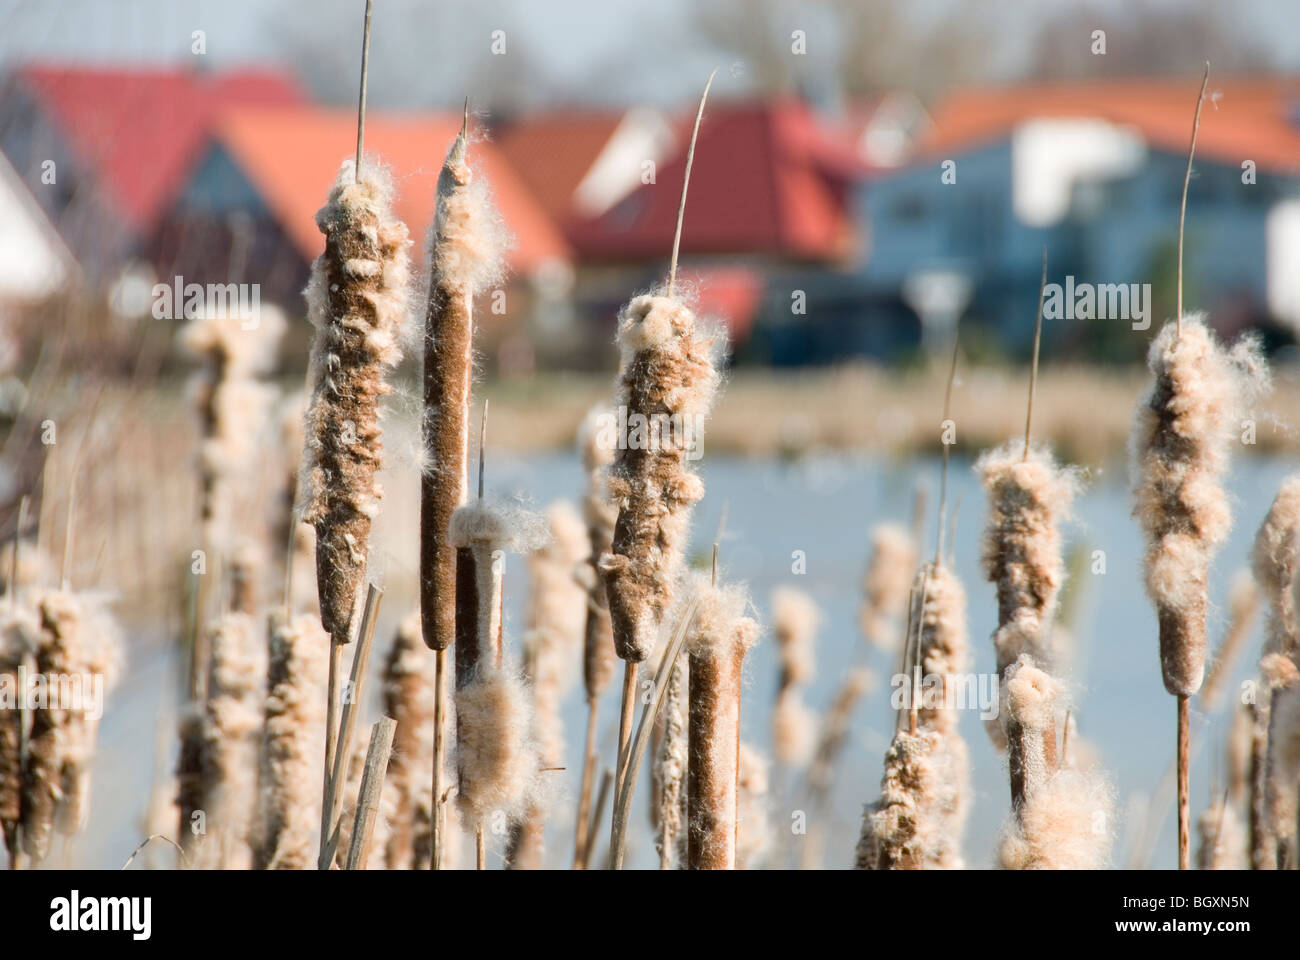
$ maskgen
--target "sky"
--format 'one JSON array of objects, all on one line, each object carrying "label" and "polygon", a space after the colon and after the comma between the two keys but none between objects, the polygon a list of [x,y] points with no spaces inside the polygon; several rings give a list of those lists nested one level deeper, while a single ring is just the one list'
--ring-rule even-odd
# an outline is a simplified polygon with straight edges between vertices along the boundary
[{"label": "sky", "polygon": [[[698,10],[717,7],[680,0],[531,0],[376,0],[370,97],[377,106],[445,106],[458,102],[467,89],[498,85],[517,98],[598,102],[680,103],[694,98],[710,68],[721,66],[721,90],[744,91],[747,76],[734,50],[720,49],[697,25]],[[214,68],[249,63],[282,63],[299,72],[322,99],[345,102],[355,88],[363,0],[0,0],[0,67],[35,58],[82,64],[182,64],[193,61],[191,32],[205,31],[204,65]],[[916,25],[941,25],[948,20],[989,28],[987,50],[976,53],[990,78],[1012,78],[1029,64],[1040,24],[1072,8],[1065,0],[1025,0],[996,4],[982,0],[914,0],[894,8]],[[1217,8],[1231,27],[1279,68],[1300,71],[1300,19],[1293,0],[1243,0]],[[817,86],[840,58],[840,31],[828,0],[768,0],[764,5],[782,41],[793,28],[807,31],[810,56],[800,64],[805,85]],[[1122,22],[1136,0],[1096,0],[1083,8]],[[493,30],[505,30],[507,57],[494,59],[488,52]],[[1150,0],[1141,6],[1159,11],[1176,7],[1170,0]]]}]

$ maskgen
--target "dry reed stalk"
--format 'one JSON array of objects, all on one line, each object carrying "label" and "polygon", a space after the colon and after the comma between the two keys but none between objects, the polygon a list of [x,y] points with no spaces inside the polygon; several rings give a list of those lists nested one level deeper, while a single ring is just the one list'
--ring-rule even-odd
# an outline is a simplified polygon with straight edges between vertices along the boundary
[{"label": "dry reed stalk", "polygon": [[1228,607],[1228,623],[1217,654],[1208,669],[1200,695],[1203,709],[1208,713],[1214,712],[1220,704],[1235,665],[1249,638],[1259,604],[1260,594],[1249,572],[1242,570],[1234,578],[1229,592]]},{"label": "dry reed stalk", "polygon": [[[60,704],[33,710],[22,779],[22,839],[25,853],[36,861],[46,858],[53,829],[67,836],[79,831],[89,811],[90,769],[96,749],[99,718],[83,704]],[[81,677],[83,684],[101,679],[105,694],[114,687],[122,667],[123,651],[117,628],[101,597],[64,590],[46,592],[34,601],[41,628],[34,652],[35,672],[43,676]]]},{"label": "dry reed stalk", "polygon": [[706,585],[702,582],[696,586],[700,600],[688,639],[689,663],[688,686],[687,869],[736,869],[737,791],[740,738],[741,675],[744,656],[757,639],[758,623],[744,615],[749,598],[739,586]]},{"label": "dry reed stalk", "polygon": [[[368,666],[383,592],[372,583],[368,587],[363,611],[359,625],[359,640],[354,655],[347,688],[349,693],[337,726],[334,762],[331,768],[326,770],[326,788],[323,793],[323,822],[318,869],[328,869],[335,859],[338,850],[347,848],[340,846],[339,828],[345,781],[345,762],[351,756],[353,735],[358,713],[364,708],[366,687],[369,674]],[[337,677],[338,671],[334,664],[333,654],[343,646],[338,643],[331,643],[331,672]],[[327,764],[328,760],[328,734],[332,728],[327,726]]]},{"label": "dry reed stalk", "polygon": [[420,861],[416,856],[416,812],[425,791],[429,789],[426,773],[433,761],[433,704],[435,685],[435,661],[422,641],[420,616],[416,611],[404,619],[399,626],[384,665],[382,685],[385,714],[396,722],[396,733],[387,774],[388,788],[394,800],[395,812],[383,858],[388,869],[413,869]]},{"label": "dry reed stalk", "polygon": [[363,870],[367,868],[380,800],[396,727],[396,721],[384,716],[372,726],[348,849],[346,865],[347,870]]},{"label": "dry reed stalk", "polygon": [[[568,502],[558,501],[545,511],[550,540],[527,556],[531,586],[525,621],[523,676],[530,682],[533,697],[534,737],[538,748],[540,769],[547,771],[562,770],[566,759],[561,705],[576,674],[575,666],[582,656],[588,604],[588,593],[578,575],[589,551],[587,531],[576,509]],[[541,791],[533,798],[521,819],[512,825],[506,860],[511,869],[541,869],[544,853],[545,820],[549,811],[548,791]]]},{"label": "dry reed stalk", "polygon": [[[587,836],[593,838],[597,836],[599,825],[603,817],[612,789],[614,777],[614,771],[607,768],[602,775],[601,782],[596,794],[596,800],[591,809],[591,817],[587,831]],[[577,869],[590,870],[595,851],[595,843],[589,843],[584,852],[584,858],[581,864]]]},{"label": "dry reed stalk", "polygon": [[914,570],[918,560],[917,538],[899,524],[885,523],[876,526],[871,533],[871,551],[863,585],[864,600],[860,612],[860,627],[864,636],[878,649],[888,653],[895,653],[899,622],[904,618]]},{"label": "dry reed stalk", "polygon": [[[608,863],[611,870],[622,870],[625,853],[628,822],[640,765],[652,736],[655,723],[665,703],[671,672],[676,664],[694,624],[700,601],[699,594],[691,590],[686,596],[680,608],[673,615],[673,627],[658,665],[652,691],[644,708],[634,736],[629,742],[626,782],[620,785],[615,777],[615,795]],[[717,547],[715,543],[714,554],[716,567]]]},{"label": "dry reed stalk", "polygon": [[324,764],[324,709],[329,639],[315,615],[301,614],[290,619],[282,609],[269,618],[269,648],[264,729],[261,760],[263,836],[255,869],[308,870],[312,865],[320,820],[322,796],[315,776]]},{"label": "dry reed stalk", "polygon": [[230,612],[209,627],[209,676],[201,726],[200,779],[197,790],[198,809],[204,812],[205,833],[190,859],[199,867],[226,869],[246,869],[252,865],[251,834],[257,802],[257,778],[267,674],[266,652],[250,615]]},{"label": "dry reed stalk", "polygon": [[609,551],[617,518],[617,507],[609,501],[605,472],[613,460],[613,448],[601,442],[601,423],[613,415],[611,411],[596,407],[586,415],[579,436],[579,445],[587,483],[582,505],[589,544],[588,561],[582,572],[588,595],[584,637],[583,676],[588,715],[587,730],[575,831],[574,869],[578,869],[587,861],[586,850],[588,842],[587,826],[596,761],[595,748],[599,699],[612,678],[617,658],[614,649],[606,583],[599,565],[600,558]]},{"label": "dry reed stalk", "polygon": [[816,745],[817,718],[803,702],[801,690],[810,682],[815,671],[813,644],[821,614],[812,598],[802,590],[790,587],[779,587],[772,595],[772,631],[779,650],[781,668],[773,717],[773,739],[775,759],[784,767],[800,767],[810,761]]}]

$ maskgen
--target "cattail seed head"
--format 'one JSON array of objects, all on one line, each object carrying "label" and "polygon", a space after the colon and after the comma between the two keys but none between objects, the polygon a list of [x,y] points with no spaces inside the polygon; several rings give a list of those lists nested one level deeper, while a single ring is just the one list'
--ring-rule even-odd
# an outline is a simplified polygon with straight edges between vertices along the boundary
[{"label": "cattail seed head", "polygon": [[983,539],[982,562],[986,577],[996,585],[999,624],[994,639],[999,673],[1003,673],[1022,654],[1028,653],[1043,666],[1051,665],[1052,625],[1065,572],[1059,525],[1067,518],[1079,484],[1077,472],[1059,467],[1045,448],[1031,447],[1026,458],[1023,440],[1017,440],[982,455],[975,466],[989,499],[989,519]]},{"label": "cattail seed head", "polygon": [[1268,385],[1268,373],[1257,342],[1246,337],[1226,352],[1200,317],[1184,318],[1181,329],[1169,322],[1152,342],[1147,362],[1153,376],[1152,388],[1139,407],[1130,443],[1135,476],[1136,514],[1146,536],[1146,588],[1157,608],[1163,681],[1169,694],[1189,696],[1200,690],[1205,662],[1208,571],[1211,559],[1231,529],[1232,515],[1222,483],[1240,414]]},{"label": "cattail seed head", "polygon": [[259,869],[311,870],[316,862],[321,800],[320,773],[324,763],[326,713],[325,709],[328,660],[328,637],[316,616],[302,614],[289,619],[281,613],[271,618],[263,737],[261,750],[263,829]]},{"label": "cattail seed head", "polygon": [[694,620],[685,640],[689,654],[688,762],[687,781],[688,807],[688,868],[693,869],[735,869],[736,859],[737,791],[742,658],[757,639],[758,623],[745,615],[749,598],[740,586],[711,586],[703,576],[698,576],[694,587],[700,600]]},{"label": "cattail seed head", "polygon": [[434,221],[427,240],[430,267],[424,322],[423,391],[423,438],[425,465],[421,483],[421,611],[424,642],[432,649],[446,649],[454,640],[456,601],[456,548],[447,538],[452,516],[469,498],[469,408],[473,361],[473,299],[502,277],[502,254],[508,243],[484,179],[475,175],[468,162],[466,132],[462,130],[452,144],[438,178]]},{"label": "cattail seed head", "polygon": [[481,664],[475,676],[456,691],[458,741],[456,746],[460,784],[457,800],[462,813],[470,823],[481,823],[496,810],[510,817],[519,814],[526,804],[534,785],[538,766],[536,748],[529,735],[532,721],[527,693],[519,679],[507,670]]},{"label": "cattail seed head", "polygon": [[397,722],[396,733],[385,782],[384,795],[393,797],[393,815],[384,858],[389,869],[411,869],[415,864],[415,832],[416,810],[430,786],[426,782],[433,763],[433,725],[435,682],[435,659],[422,642],[420,614],[414,612],[400,623],[383,668],[382,692],[386,715]]},{"label": "cattail seed head", "polygon": [[[689,468],[689,459],[702,441],[699,430],[711,407],[720,380],[714,355],[719,338],[701,335],[693,312],[679,299],[648,294],[631,300],[620,316],[618,338],[622,359],[617,405],[626,411],[630,428],[633,416],[646,419],[645,437],[618,446],[609,477],[610,494],[619,511],[610,552],[602,558],[600,566],[606,578],[616,652],[625,662],[645,661],[653,649],[663,617],[672,603],[675,584],[681,572],[691,510],[703,495],[703,481]],[[652,435],[650,424],[669,424]]]},{"label": "cattail seed head", "polygon": [[600,558],[610,551],[619,509],[609,499],[606,472],[614,457],[614,451],[602,434],[602,426],[614,416],[613,412],[599,407],[589,412],[581,427],[579,441],[583,466],[588,478],[582,506],[589,542],[589,559],[581,574],[589,595],[584,638],[583,676],[587,700],[595,700],[608,685],[613,676],[617,658],[614,648],[605,577],[600,566]]},{"label": "cattail seed head", "polygon": [[351,161],[345,161],[326,204],[315,219],[326,240],[325,251],[315,260],[306,293],[308,315],[316,329],[311,358],[312,395],[307,414],[302,475],[307,489],[302,519],[317,528],[317,576],[322,623],[336,644],[348,642],[369,554],[370,533],[382,493],[375,477],[383,457],[378,402],[390,389],[384,376],[400,359],[400,339],[407,309],[409,235],[407,229],[391,212],[391,182],[378,165],[367,161],[365,181],[356,182]]},{"label": "cattail seed head", "polygon": [[905,614],[913,573],[917,564],[917,549],[912,535],[898,524],[886,523],[875,527],[871,534],[871,552],[863,584],[864,600],[860,613],[860,626],[863,633],[877,649],[889,652],[897,650],[900,631],[896,626]]},{"label": "cattail seed head", "polygon": [[804,704],[800,688],[811,681],[814,671],[813,642],[821,614],[811,597],[803,591],[790,587],[780,587],[772,594],[772,626],[780,657],[781,671],[773,720],[773,740],[777,761],[786,766],[802,766],[810,760],[816,745],[817,721],[815,714]]},{"label": "cattail seed head", "polygon": [[[99,718],[85,705],[60,701],[33,711],[26,763],[23,775],[22,825],[25,851],[36,860],[47,856],[52,829],[70,835],[81,828],[89,809],[89,774],[96,747]],[[99,679],[106,693],[114,687],[121,670],[123,654],[118,631],[101,597],[51,590],[36,599],[35,606],[41,629],[34,651],[36,672],[45,676],[81,677],[83,686]]]},{"label": "cattail seed head", "polygon": [[1284,482],[1257,534],[1253,548],[1252,565],[1254,576],[1269,604],[1268,639],[1265,651],[1280,653],[1295,661],[1300,658],[1300,637],[1297,633],[1297,621],[1293,585],[1296,578],[1298,554],[1300,550],[1300,474],[1289,478]]}]

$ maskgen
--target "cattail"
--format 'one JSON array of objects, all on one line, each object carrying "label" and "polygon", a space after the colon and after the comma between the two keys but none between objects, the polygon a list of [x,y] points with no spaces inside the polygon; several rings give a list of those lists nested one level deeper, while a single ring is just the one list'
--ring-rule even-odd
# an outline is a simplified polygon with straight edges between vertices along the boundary
[{"label": "cattail", "polygon": [[921,705],[918,712],[919,722],[958,739],[957,728],[958,715],[952,677],[969,669],[969,655],[966,616],[966,598],[963,586],[952,570],[943,564],[926,564],[917,576],[918,588],[915,592],[917,609],[914,615],[919,625],[919,661],[924,677],[937,679],[936,706]]},{"label": "cattail", "polygon": [[481,825],[492,812],[499,811],[509,817],[519,814],[528,800],[535,781],[537,758],[535,746],[530,739],[531,717],[526,690],[518,678],[507,669],[484,662],[479,664],[476,674],[456,692],[458,769],[461,783],[457,799],[463,815],[472,823]]},{"label": "cattail", "polygon": [[901,728],[896,733],[886,754],[880,801],[866,808],[856,852],[856,868],[867,870],[915,870],[925,868],[929,862],[935,828],[930,812],[944,772],[944,765],[939,759],[943,737],[937,731],[919,727],[916,733]]},{"label": "cattail", "polygon": [[319,772],[324,762],[324,714],[328,639],[316,616],[304,614],[288,619],[282,611],[271,618],[264,731],[261,759],[263,791],[263,837],[257,869],[305,870],[313,867],[316,860],[321,799]]},{"label": "cattail", "polygon": [[767,808],[768,802],[769,777],[768,762],[761,752],[742,741],[738,759],[736,863],[737,869],[754,869],[760,866],[764,857],[772,844],[772,830]]},{"label": "cattail", "polygon": [[248,843],[253,813],[257,806],[257,776],[266,690],[266,652],[250,616],[239,613],[226,614],[210,628],[210,659],[207,701],[202,724],[201,777],[199,808],[204,811],[208,837],[199,845],[201,865],[244,869],[252,864]]},{"label": "cattail", "polygon": [[854,712],[874,681],[873,673],[863,668],[853,668],[847,675],[822,723],[808,775],[809,787],[818,795],[825,796],[832,785],[835,764],[846,742]]},{"label": "cattail", "polygon": [[1228,465],[1230,446],[1244,405],[1267,386],[1267,371],[1256,340],[1241,339],[1229,353],[1222,348],[1202,319],[1188,316],[1181,325],[1167,324],[1153,342],[1147,361],[1154,379],[1152,389],[1139,407],[1132,438],[1137,504],[1135,512],[1147,538],[1146,586],[1158,612],[1162,671],[1165,687],[1172,695],[1191,696],[1200,689],[1205,660],[1208,568],[1212,557],[1231,529],[1232,515],[1221,481]]},{"label": "cattail", "polygon": [[817,719],[802,700],[802,688],[810,682],[814,673],[813,642],[820,618],[820,612],[811,597],[803,591],[792,587],[779,587],[772,595],[772,631],[779,650],[781,670],[773,719],[773,745],[777,761],[787,767],[801,767],[810,760],[816,745]]},{"label": "cattail", "polygon": [[1220,800],[1208,807],[1198,820],[1199,845],[1196,857],[1197,868],[1203,870],[1235,870],[1248,868],[1247,853],[1247,833],[1236,807],[1231,803]]},{"label": "cattail", "polygon": [[[47,855],[52,829],[69,836],[81,829],[89,809],[90,765],[95,754],[99,720],[87,699],[112,689],[120,673],[123,653],[115,624],[98,597],[50,590],[35,601],[41,628],[34,655],[36,672],[46,677],[48,684],[58,680],[57,700],[33,712],[22,784],[22,833],[25,852],[38,861]],[[80,682],[82,694],[81,703],[72,693]]]},{"label": "cattail", "polygon": [[305,488],[303,520],[316,528],[317,578],[322,623],[335,645],[349,643],[369,553],[370,532],[382,492],[375,478],[382,458],[379,399],[390,390],[384,376],[400,359],[399,339],[406,314],[408,229],[391,214],[391,182],[376,164],[367,162],[365,180],[358,182],[352,160],[345,161],[326,203],[315,219],[325,238],[325,251],[315,260],[306,293],[308,315],[316,330],[311,357],[312,394],[307,413],[302,474]]},{"label": "cattail", "polygon": [[416,810],[430,787],[427,782],[433,759],[433,730],[434,660],[422,641],[420,616],[416,611],[404,619],[399,626],[384,665],[382,690],[385,715],[397,722],[396,735],[385,781],[384,797],[391,797],[394,810],[384,860],[389,869],[413,869],[419,862],[415,857]]},{"label": "cattail", "polygon": [[316,533],[314,526],[301,520],[299,496],[302,484],[300,473],[302,458],[294,453],[304,448],[304,422],[307,406],[307,396],[300,392],[287,397],[282,406],[281,425],[281,449],[292,453],[284,459],[284,480],[272,543],[277,548],[288,548],[285,559],[286,599],[293,611],[315,613],[319,611],[319,600],[315,582]]},{"label": "cattail", "polygon": [[1052,667],[1052,623],[1065,573],[1059,525],[1067,518],[1079,483],[1075,472],[1059,467],[1045,448],[1031,447],[1026,456],[1024,440],[1016,440],[982,455],[974,466],[989,497],[989,520],[983,540],[982,563],[987,578],[995,584],[998,601],[998,627],[993,638],[1000,676],[1023,654],[1029,654],[1044,670]]},{"label": "cattail", "polygon": [[456,548],[457,572],[457,599],[455,648],[458,803],[465,818],[475,825],[481,843],[484,818],[495,810],[510,816],[519,815],[528,799],[537,774],[537,753],[531,738],[532,718],[526,691],[518,677],[505,665],[502,629],[503,554],[506,549],[525,549],[526,534],[501,512],[486,506],[481,499],[457,510],[452,516],[449,539]]},{"label": "cattail", "polygon": [[1269,615],[1266,653],[1281,653],[1295,662],[1300,654],[1300,637],[1297,633],[1296,609],[1292,587],[1296,577],[1298,551],[1300,547],[1300,474],[1289,478],[1284,482],[1256,536],[1252,559],[1252,571],[1269,605]]},{"label": "cattail", "polygon": [[871,534],[871,552],[863,584],[864,599],[860,612],[860,627],[864,636],[881,651],[894,652],[897,645],[898,625],[905,615],[913,573],[917,564],[917,546],[911,534],[898,524],[884,523],[875,527]]},{"label": "cattail", "polygon": [[[19,854],[17,827],[21,819],[22,805],[22,729],[23,715],[21,710],[11,708],[0,710],[0,824],[12,864]],[[0,606],[0,687],[20,692],[20,667],[34,658],[41,627],[35,613],[27,604],[18,604],[15,593],[11,593]],[[16,586],[11,579],[9,590],[15,592]]]},{"label": "cattail", "polygon": [[423,371],[423,435],[425,461],[421,484],[421,611],[424,641],[432,650],[446,649],[455,639],[456,607],[456,546],[447,538],[453,514],[469,498],[469,410],[472,369],[473,304],[476,294],[490,287],[500,276],[505,238],[483,178],[475,177],[467,161],[467,131],[464,127],[451,146],[438,179],[434,221],[427,243],[431,267],[426,305]]},{"label": "cattail", "polygon": [[757,639],[758,623],[744,615],[749,598],[739,586],[710,586],[701,581],[696,583],[700,603],[686,642],[689,655],[687,810],[687,865],[689,869],[734,869],[736,865],[737,793],[740,734],[741,673],[744,656]]},{"label": "cattail", "polygon": [[583,518],[586,524],[589,551],[586,563],[580,568],[579,576],[587,591],[587,606],[584,632],[583,677],[588,716],[575,834],[574,869],[580,868],[585,859],[589,811],[596,763],[595,746],[599,698],[612,679],[617,658],[614,649],[606,583],[600,567],[600,558],[609,551],[617,518],[617,507],[609,501],[605,471],[613,459],[613,449],[603,434],[602,425],[612,420],[612,412],[597,407],[587,413],[579,433],[579,447],[587,481],[582,503]]},{"label": "cattail", "polygon": [[659,853],[661,870],[683,866],[686,861],[686,783],[689,745],[687,720],[688,674],[688,657],[678,656],[670,673],[662,715],[663,728],[658,743],[652,771],[652,803],[653,823],[657,831],[656,843]]},{"label": "cattail", "polygon": [[619,509],[609,499],[605,472],[614,459],[614,449],[603,440],[601,424],[613,416],[612,412],[597,407],[586,416],[580,434],[580,444],[583,467],[587,475],[587,485],[582,504],[590,551],[585,577],[589,592],[584,645],[583,675],[587,702],[595,702],[607,687],[613,675],[616,661],[605,580],[598,561],[610,550]]},{"label": "cattail", "polygon": [[192,399],[199,414],[202,440],[199,468],[201,483],[200,509],[205,542],[220,544],[227,530],[236,529],[235,498],[241,482],[256,460],[261,425],[265,422],[273,397],[270,387],[259,380],[274,364],[286,320],[276,307],[259,307],[257,315],[207,314],[192,318],[181,332],[181,344],[190,358],[200,365],[191,383]]},{"label": "cattail", "polygon": [[1235,665],[1249,637],[1260,600],[1260,593],[1249,572],[1242,570],[1234,577],[1229,591],[1228,604],[1228,624],[1217,655],[1208,670],[1201,693],[1202,706],[1207,713],[1215,711],[1220,704]]},{"label": "cattail", "polygon": [[[526,618],[524,673],[531,683],[534,706],[534,736],[539,752],[539,764],[545,768],[561,768],[564,764],[564,733],[560,710],[581,652],[587,617],[587,593],[576,573],[588,554],[587,532],[574,506],[561,500],[547,510],[550,541],[528,555],[527,564],[530,571],[531,589]],[[542,864],[546,805],[536,796],[522,819],[513,825],[507,861],[515,869],[539,869]]]},{"label": "cattail", "polygon": [[691,510],[704,494],[703,483],[688,465],[699,451],[701,424],[708,414],[720,379],[714,353],[721,339],[700,334],[694,314],[680,299],[662,295],[643,295],[632,300],[620,316],[618,338],[623,360],[617,403],[630,431],[627,444],[619,444],[609,476],[610,495],[619,510],[610,553],[602,557],[601,568],[607,580],[615,648],[619,657],[631,665],[645,660],[653,650],[665,612],[672,604],[676,582],[681,573]]},{"label": "cattail", "polygon": [[1007,671],[1002,712],[1007,742],[1013,813],[1002,840],[1000,862],[1005,869],[1095,869],[1103,867],[1109,854],[1111,797],[1109,785],[1098,772],[1062,765],[1057,751],[1056,716],[1061,689],[1056,680],[1036,667],[1028,654],[1023,654]]},{"label": "cattail", "polygon": [[1111,790],[1106,781],[1094,773],[1064,768],[1052,772],[1026,801],[1011,821],[1004,835],[999,855],[1003,869],[1050,869],[1054,870],[1103,869],[1108,861],[1111,842],[1110,826],[1113,802]]}]

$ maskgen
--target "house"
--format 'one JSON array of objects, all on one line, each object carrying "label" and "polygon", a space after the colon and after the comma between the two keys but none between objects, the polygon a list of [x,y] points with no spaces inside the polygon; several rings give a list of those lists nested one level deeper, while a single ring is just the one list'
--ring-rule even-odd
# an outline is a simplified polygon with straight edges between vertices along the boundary
[{"label": "house", "polygon": [[[218,118],[210,144],[187,179],[159,231],[156,255],[171,255],[169,271],[200,283],[238,281],[260,284],[262,297],[297,310],[312,262],[325,246],[315,220],[344,159],[353,157],[356,134],[356,111],[308,106],[232,109]],[[560,231],[493,144],[471,130],[471,165],[486,178],[513,242],[506,255],[510,284],[500,321],[489,311],[484,318],[486,344],[535,322],[569,292],[570,251]],[[371,111],[366,117],[365,144],[367,155],[378,159],[389,171],[395,184],[394,211],[407,225],[413,238],[412,259],[418,276],[433,215],[437,179],[446,153],[462,126],[460,115]]]},{"label": "house", "polygon": [[[956,93],[939,104],[907,164],[864,181],[855,201],[867,240],[858,270],[873,291],[902,290],[931,274],[965,277],[970,300],[961,312],[973,335],[1023,355],[1031,344],[1042,249],[1047,246],[1050,282],[1153,285],[1153,325],[1172,314],[1172,270],[1195,89],[1194,81],[1134,80],[973,89]],[[1224,330],[1269,320],[1300,324],[1300,288],[1289,252],[1300,248],[1296,202],[1300,195],[1300,84],[1283,78],[1227,78],[1214,81],[1202,113],[1193,179],[1188,194],[1185,261],[1186,301],[1192,309],[1208,308]],[[1044,325],[1047,348],[1080,349],[1099,358],[1139,354],[1146,338],[1131,337],[1128,318],[1099,317]]]},{"label": "house", "polygon": [[143,254],[153,233],[203,149],[216,117],[229,106],[299,103],[303,96],[295,81],[279,71],[249,70],[216,74],[180,69],[89,69],[34,65],[18,69],[6,79],[0,109],[0,147],[78,261],[84,278],[95,286],[107,286],[128,263]]},{"label": "house", "polygon": [[0,272],[0,307],[38,303],[56,294],[75,276],[77,268],[74,258],[22,179],[4,156],[0,154],[0,262],[5,266]]},{"label": "house", "polygon": [[[826,124],[803,102],[792,97],[766,102],[713,102],[707,107],[696,150],[681,242],[681,279],[698,294],[702,312],[718,310],[739,345],[762,328],[765,314],[774,314],[778,323],[791,315],[790,278],[798,278],[809,297],[830,268],[854,262],[855,232],[849,203],[854,182],[865,170],[851,140]],[[612,339],[614,316],[631,292],[661,283],[670,258],[695,108],[672,119],[672,150],[659,149],[670,142],[666,129],[652,138],[653,123],[626,117],[581,177],[574,177],[574,211],[565,231],[580,263],[576,292],[578,310],[591,338]],[[581,210],[582,197],[598,193],[604,200],[593,209]],[[554,154],[564,151],[563,139],[549,147]]]}]

